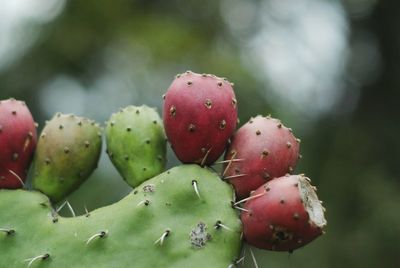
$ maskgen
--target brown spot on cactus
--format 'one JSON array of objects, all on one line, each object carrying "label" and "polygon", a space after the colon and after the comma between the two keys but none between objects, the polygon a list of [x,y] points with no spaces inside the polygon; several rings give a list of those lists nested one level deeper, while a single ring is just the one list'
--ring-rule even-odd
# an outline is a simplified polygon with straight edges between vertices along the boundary
[{"label": "brown spot on cactus", "polygon": [[222,87],[223,83],[221,82],[219,82],[217,83],[218,87]]},{"label": "brown spot on cactus", "polygon": [[172,105],[169,110],[169,114],[174,117],[176,114],[176,107],[173,105]]},{"label": "brown spot on cactus", "polygon": [[286,143],[287,148],[291,148],[292,146],[293,145],[289,142]]},{"label": "brown spot on cactus", "polygon": [[165,100],[165,96],[167,95],[163,94],[162,97],[163,100]]},{"label": "brown spot on cactus", "polygon": [[190,86],[194,83],[191,81],[187,81],[187,85]]},{"label": "brown spot on cactus", "polygon": [[60,130],[64,128],[65,127],[61,124],[60,123],[59,128]]},{"label": "brown spot on cactus", "polygon": [[293,216],[294,221],[295,220],[299,220],[300,217],[298,213],[294,213]]},{"label": "brown spot on cactus", "polygon": [[263,150],[261,154],[261,157],[262,159],[268,156],[269,154],[270,153],[266,150]]},{"label": "brown spot on cactus", "polygon": [[211,109],[212,107],[212,101],[210,99],[206,99],[204,104],[207,109]]},{"label": "brown spot on cactus", "polygon": [[272,177],[269,175],[270,174],[264,171],[262,174],[262,177],[266,180],[268,180]]},{"label": "brown spot on cactus", "polygon": [[233,107],[236,108],[237,102],[238,101],[234,98],[232,98],[231,102]]},{"label": "brown spot on cactus", "polygon": [[155,192],[155,185],[153,184],[150,184],[143,186],[143,192],[147,193],[151,193]]},{"label": "brown spot on cactus", "polygon": [[278,128],[282,128],[282,124],[280,123],[278,123],[277,126]]},{"label": "brown spot on cactus", "polygon": [[196,227],[193,228],[190,233],[190,237],[191,245],[196,248],[200,248],[204,247],[209,240],[211,240],[211,236],[207,231],[207,227],[205,223],[201,222],[199,222]]},{"label": "brown spot on cactus", "polygon": [[256,130],[256,134],[258,137],[261,133],[261,131],[260,130]]},{"label": "brown spot on cactus", "polygon": [[225,129],[226,125],[226,121],[223,119],[220,123],[219,127],[221,128],[219,129]]},{"label": "brown spot on cactus", "polygon": [[14,110],[10,113],[12,113],[12,115],[16,115],[18,113]]},{"label": "brown spot on cactus", "polygon": [[301,141],[298,137],[296,140],[297,143],[300,143]]},{"label": "brown spot on cactus", "polygon": [[194,132],[196,128],[197,127],[193,124],[189,124],[188,129],[190,132]]},{"label": "brown spot on cactus", "polygon": [[64,153],[67,154],[71,151],[70,150],[68,147],[64,147]]},{"label": "brown spot on cactus", "polygon": [[17,153],[13,153],[12,157],[12,161],[17,161],[19,156],[19,154]]}]

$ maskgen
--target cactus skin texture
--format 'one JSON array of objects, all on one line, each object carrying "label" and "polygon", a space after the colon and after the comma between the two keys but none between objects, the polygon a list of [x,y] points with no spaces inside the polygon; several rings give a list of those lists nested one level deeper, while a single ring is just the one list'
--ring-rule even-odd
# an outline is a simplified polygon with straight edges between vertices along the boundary
[{"label": "cactus skin texture", "polygon": [[163,117],[166,134],[170,143],[172,148],[180,161],[184,163],[195,163],[203,165],[209,165],[216,161],[226,148],[226,144],[231,136],[236,127],[237,121],[237,103],[233,89],[231,84],[228,80],[211,75],[204,74],[202,75],[188,71],[185,73],[177,76],[165,94],[165,99],[163,109]]},{"label": "cactus skin texture", "polygon": [[[0,260],[0,267],[26,267],[29,260],[36,256],[45,256],[35,260],[31,267],[97,267],[193,267],[227,267],[239,255],[241,225],[236,213],[231,206],[232,188],[227,184],[222,182],[215,173],[195,165],[184,165],[172,169],[144,183],[119,202],[93,211],[89,214],[72,218],[58,217],[56,221],[51,216],[48,199],[39,193],[32,193],[21,190],[0,190],[0,211],[8,211],[12,206],[13,210],[10,214],[0,213],[0,228],[8,228],[15,233],[0,232],[0,245],[2,256]],[[214,227],[219,220],[231,230]],[[199,197],[193,189],[193,180],[197,180]]]},{"label": "cactus skin texture", "polygon": [[98,124],[91,120],[73,115],[66,115],[58,113],[51,120],[47,122],[40,136],[34,158],[33,188],[42,192],[48,196],[52,201],[57,202],[61,200],[77,188],[87,179],[97,166],[101,150],[102,137],[101,130]]},{"label": "cactus skin texture", "polygon": [[127,107],[112,115],[106,126],[106,130],[107,152],[112,162],[126,182],[133,187],[135,187],[144,181],[159,174],[165,169],[166,161],[166,141],[162,121],[156,110],[145,105],[139,107],[131,106]]},{"label": "cactus skin texture", "polygon": [[326,225],[326,221],[324,217],[324,210],[315,192],[316,188],[310,185],[309,179],[301,175],[288,175],[270,181],[253,192],[249,199],[244,206],[245,211],[241,213],[241,219],[243,223],[244,233],[245,240],[250,244],[259,248],[280,251],[292,251],[307,244],[323,233],[322,228]]},{"label": "cactus skin texture", "polygon": [[225,155],[225,160],[238,159],[241,161],[236,161],[228,162],[225,167],[225,176],[229,178],[229,182],[233,184],[238,198],[241,199],[249,196],[250,192],[256,189],[271,179],[283,176],[288,173],[292,173],[300,156],[299,154],[300,140],[295,138],[290,129],[285,127],[279,120],[269,117],[263,117],[259,115],[251,119],[236,132],[232,138],[232,141]]},{"label": "cactus skin texture", "polygon": [[35,124],[31,114],[28,108],[24,102],[13,99],[0,101],[0,188],[6,188],[13,189],[23,187],[23,183],[26,179],[28,169],[32,160],[33,153],[37,142],[37,137]]}]

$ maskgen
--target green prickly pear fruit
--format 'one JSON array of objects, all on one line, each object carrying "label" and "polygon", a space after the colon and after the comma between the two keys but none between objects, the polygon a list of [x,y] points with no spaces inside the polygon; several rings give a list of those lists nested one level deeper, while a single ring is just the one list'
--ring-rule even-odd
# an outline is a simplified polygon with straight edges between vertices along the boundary
[{"label": "green prickly pear fruit", "polygon": [[57,202],[63,199],[80,186],[91,174],[97,166],[101,150],[102,137],[101,130],[98,124],[91,120],[73,115],[66,115],[57,113],[51,120],[47,122],[40,136],[34,158],[33,188],[42,192],[48,196],[52,201]]},{"label": "green prickly pear fruit", "polygon": [[126,182],[133,187],[135,187],[144,181],[159,174],[164,170],[166,162],[166,141],[162,121],[156,110],[144,105],[139,107],[133,106],[129,106],[112,115],[106,125],[106,130],[107,152],[112,162]]}]

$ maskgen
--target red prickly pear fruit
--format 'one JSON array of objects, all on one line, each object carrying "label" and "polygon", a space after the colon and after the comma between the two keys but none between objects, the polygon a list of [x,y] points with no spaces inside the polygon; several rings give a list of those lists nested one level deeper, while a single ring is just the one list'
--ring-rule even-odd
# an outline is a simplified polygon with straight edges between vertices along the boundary
[{"label": "red prickly pear fruit", "polygon": [[324,209],[316,194],[315,189],[309,182],[309,179],[301,175],[288,175],[270,181],[265,184],[252,193],[244,205],[244,209],[241,215],[245,240],[250,244],[258,248],[279,251],[292,251],[307,244],[323,233],[322,228],[327,225],[324,216]]},{"label": "red prickly pear fruit", "polygon": [[207,74],[199,74],[188,71],[183,74],[177,75],[164,96],[163,118],[166,134],[172,148],[179,160],[185,163],[196,163],[202,165],[209,165],[216,161],[224,151],[228,141],[236,127],[237,121],[237,101],[231,83],[226,79]]},{"label": "red prickly pear fruit", "polygon": [[33,153],[35,149],[37,141],[37,137],[36,126],[32,116],[28,108],[24,102],[13,99],[0,100],[0,189],[5,188],[11,189],[22,188],[27,175],[27,171],[32,160]]},{"label": "red prickly pear fruit", "polygon": [[225,155],[225,160],[233,160],[225,163],[225,168],[224,175],[235,188],[237,197],[241,199],[249,196],[250,192],[256,189],[271,179],[282,176],[293,171],[300,156],[299,154],[300,140],[295,138],[291,130],[285,127],[279,120],[269,117],[257,116],[251,119],[236,132],[231,139],[231,143]]}]

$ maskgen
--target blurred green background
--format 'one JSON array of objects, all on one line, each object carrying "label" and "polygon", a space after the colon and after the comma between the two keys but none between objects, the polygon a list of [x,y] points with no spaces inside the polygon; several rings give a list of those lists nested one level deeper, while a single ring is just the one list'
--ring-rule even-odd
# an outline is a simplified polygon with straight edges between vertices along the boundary
[{"label": "blurred green background", "polygon": [[[129,104],[155,106],[161,108],[161,96],[169,86],[175,74],[186,70],[211,73],[228,78],[235,83],[241,122],[246,122],[251,116],[271,114],[279,118],[302,139],[302,159],[296,170],[311,177],[327,210],[328,227],[326,235],[292,254],[254,250],[259,267],[400,267],[400,169],[398,161],[400,153],[399,129],[400,81],[400,1],[372,0],[257,0],[253,1],[237,0],[108,1],[24,0],[0,1],[0,99],[12,97],[26,101],[40,127],[56,112],[73,113],[104,122],[111,113]],[[69,200],[78,213],[83,213],[85,204],[90,210],[120,200],[129,190],[103,152],[99,167],[94,174]],[[254,267],[247,247],[244,267]],[[177,165],[178,161],[169,150],[169,167]]]}]

